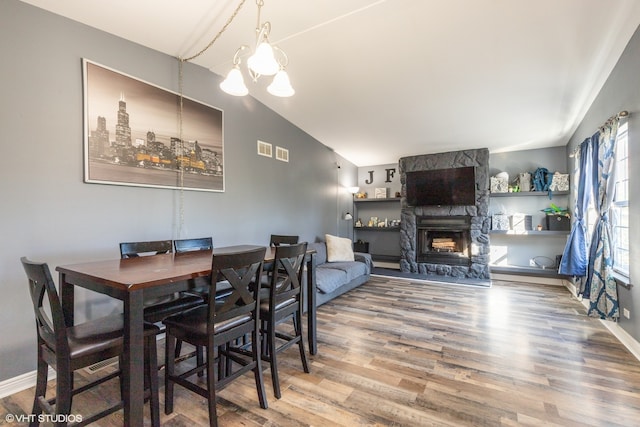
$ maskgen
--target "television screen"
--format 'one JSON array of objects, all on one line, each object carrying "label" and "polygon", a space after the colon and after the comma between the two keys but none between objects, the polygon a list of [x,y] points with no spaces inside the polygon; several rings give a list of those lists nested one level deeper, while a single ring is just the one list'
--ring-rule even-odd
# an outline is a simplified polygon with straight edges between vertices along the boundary
[{"label": "television screen", "polygon": [[410,206],[434,206],[475,205],[476,194],[475,175],[475,167],[463,167],[461,168],[455,168],[435,170],[415,171],[406,173],[406,190],[407,204]]}]

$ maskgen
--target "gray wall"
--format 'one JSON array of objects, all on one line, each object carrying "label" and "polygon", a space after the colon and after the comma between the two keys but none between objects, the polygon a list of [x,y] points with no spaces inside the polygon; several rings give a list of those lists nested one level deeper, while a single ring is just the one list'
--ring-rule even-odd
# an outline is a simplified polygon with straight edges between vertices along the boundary
[{"label": "gray wall", "polygon": [[640,180],[640,146],[638,142],[640,134],[640,121],[638,115],[640,111],[640,86],[638,77],[640,73],[640,28],[635,33],[601,91],[589,109],[585,117],[567,145],[567,154],[573,151],[585,138],[589,137],[611,116],[623,110],[627,110],[631,115],[629,119],[629,177],[631,190],[630,195],[630,274],[631,282],[636,285],[629,289],[619,286],[618,289],[621,314],[623,308],[627,308],[631,314],[629,320],[621,316],[619,323],[621,327],[638,341],[640,341],[640,285],[640,263],[634,262],[640,251],[640,207],[640,194],[637,190]]},{"label": "gray wall", "polygon": [[[312,241],[326,233],[347,236],[350,230],[345,221],[339,219],[340,212],[351,207],[351,198],[343,187],[356,185],[357,168],[252,98],[233,98],[217,89],[221,78],[203,68],[189,64],[185,66],[184,95],[224,110],[226,189],[224,193],[184,191],[184,225],[179,237],[181,191],[83,183],[83,114],[81,58],[86,58],[169,90],[178,92],[178,62],[173,58],[14,0],[1,0],[0,5],[0,53],[3,59],[0,74],[3,91],[0,109],[0,136],[3,164],[0,170],[0,194],[2,198],[0,232],[3,241],[0,247],[0,381],[35,369],[35,336],[34,321],[24,273],[19,263],[20,255],[48,262],[56,280],[56,265],[118,257],[119,241],[212,236],[216,246],[244,243],[268,244],[269,233],[299,234],[303,240]],[[77,297],[81,302],[77,314],[79,321],[122,309],[109,298],[81,291]],[[256,143],[258,139],[289,149],[290,163],[285,163],[256,155]]]}]

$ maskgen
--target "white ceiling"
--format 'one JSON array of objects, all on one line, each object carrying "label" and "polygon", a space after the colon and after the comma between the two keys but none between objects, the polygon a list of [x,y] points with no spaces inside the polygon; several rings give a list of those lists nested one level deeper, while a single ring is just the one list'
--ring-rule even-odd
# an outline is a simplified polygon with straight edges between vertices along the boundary
[{"label": "white ceiling", "polygon": [[[256,84],[247,82],[251,95],[359,167],[396,162],[400,157],[483,147],[499,152],[565,145],[605,81],[640,22],[640,0],[265,0],[261,19],[272,22],[271,41],[287,52],[290,62],[287,69],[296,92],[293,98],[276,98],[266,93],[264,78]],[[231,15],[241,0],[22,0],[39,7],[176,57],[190,57],[208,44]],[[233,54],[240,45],[254,43],[257,12],[255,0],[247,0],[233,22],[208,51],[192,61],[224,76],[229,71]]]}]

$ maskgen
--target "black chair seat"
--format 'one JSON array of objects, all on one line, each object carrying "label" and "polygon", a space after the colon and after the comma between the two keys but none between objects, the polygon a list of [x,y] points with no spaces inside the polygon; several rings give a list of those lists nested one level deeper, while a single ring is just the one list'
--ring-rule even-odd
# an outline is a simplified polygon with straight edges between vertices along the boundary
[{"label": "black chair seat", "polygon": [[[123,351],[123,343],[124,317],[122,313],[112,315],[93,320],[68,328],[68,340],[71,359],[86,357],[92,354],[108,351],[112,353],[112,357],[121,355]],[[155,335],[160,334],[160,328],[150,323],[145,323],[144,328],[144,336]]]},{"label": "black chair seat", "polygon": [[[278,302],[273,309],[277,310],[281,310],[290,305],[293,306],[298,303],[295,298],[291,298],[286,300]],[[265,301],[261,302],[260,307],[261,313],[261,319],[265,319],[269,312],[270,308],[268,299],[265,303]]]},{"label": "black chair seat", "polygon": [[[179,327],[183,333],[196,337],[207,338],[208,314],[208,306],[201,306],[167,318],[162,322],[168,327]],[[219,322],[215,323],[214,326],[216,333],[220,333],[231,328],[239,326],[240,324],[249,322],[253,318],[249,315],[242,315]],[[221,307],[222,303],[216,302],[216,307]]]}]

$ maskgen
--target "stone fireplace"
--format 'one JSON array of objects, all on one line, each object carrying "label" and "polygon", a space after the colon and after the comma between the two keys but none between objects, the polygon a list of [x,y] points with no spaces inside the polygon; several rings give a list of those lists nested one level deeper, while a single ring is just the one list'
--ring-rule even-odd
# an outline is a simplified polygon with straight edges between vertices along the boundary
[{"label": "stone fireplace", "polygon": [[[490,279],[489,256],[490,252],[489,241],[490,219],[488,215],[489,191],[489,154],[488,149],[479,149],[400,158],[399,165],[401,176],[402,192],[401,235],[400,239],[401,251],[400,268],[402,272],[478,279]],[[462,167],[475,166],[476,201],[474,205],[464,206],[408,206],[406,196],[406,172],[432,170]]]}]

